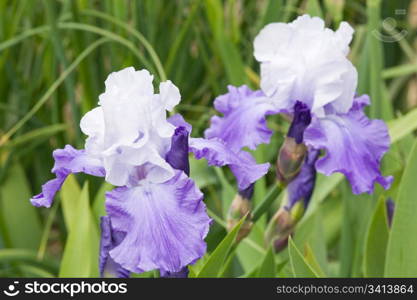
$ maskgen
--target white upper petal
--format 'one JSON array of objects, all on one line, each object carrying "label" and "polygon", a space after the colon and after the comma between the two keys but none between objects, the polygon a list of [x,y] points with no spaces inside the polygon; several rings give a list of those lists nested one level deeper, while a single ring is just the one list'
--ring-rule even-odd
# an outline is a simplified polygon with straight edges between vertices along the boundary
[{"label": "white upper petal", "polygon": [[266,25],[254,40],[254,56],[261,64],[261,88],[267,96],[271,98],[276,105],[278,109],[292,109],[293,105],[297,100],[305,102],[314,111],[320,111],[324,106],[331,105],[337,112],[347,112],[352,105],[353,99],[357,84],[357,72],[346,56],[349,50],[349,44],[352,38],[353,30],[348,23],[342,22],[339,29],[335,32],[325,27],[324,21],[317,17],[311,17],[307,15],[303,15],[291,23],[274,23]]},{"label": "white upper petal", "polygon": [[88,136],[85,147],[87,151],[102,158],[106,173],[106,180],[114,185],[121,186],[144,180],[155,182],[164,182],[174,175],[173,169],[165,160],[165,156],[170,147],[172,137],[175,127],[166,120],[166,111],[174,108],[180,101],[180,94],[178,88],[169,81],[160,84],[160,94],[154,94],[153,77],[147,70],[136,71],[133,67],[129,67],[120,71],[111,73],[105,82],[106,90],[99,98],[99,106],[86,114],[82,119],[80,125],[83,132]]}]

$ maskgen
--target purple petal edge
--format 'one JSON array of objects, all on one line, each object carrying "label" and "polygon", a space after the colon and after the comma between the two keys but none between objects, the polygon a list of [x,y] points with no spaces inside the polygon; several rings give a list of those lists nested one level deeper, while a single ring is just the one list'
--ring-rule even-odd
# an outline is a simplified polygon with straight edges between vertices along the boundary
[{"label": "purple petal edge", "polygon": [[83,150],[78,150],[67,144],[64,149],[58,149],[53,152],[53,155],[55,162],[52,172],[56,174],[56,178],[48,181],[42,187],[42,191],[40,194],[36,195],[30,199],[32,205],[39,207],[50,207],[57,192],[61,187],[68,175],[72,173],[78,173],[80,172],[94,176],[105,177],[105,172],[100,160],[89,155]]}]

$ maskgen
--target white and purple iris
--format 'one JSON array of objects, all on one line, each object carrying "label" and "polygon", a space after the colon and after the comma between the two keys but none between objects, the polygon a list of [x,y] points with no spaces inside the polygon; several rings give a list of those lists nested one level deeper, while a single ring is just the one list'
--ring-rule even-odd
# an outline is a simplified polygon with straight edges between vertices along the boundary
[{"label": "white and purple iris", "polygon": [[49,207],[68,174],[82,172],[91,175],[105,177],[105,180],[118,187],[106,194],[106,207],[107,215],[101,219],[102,234],[100,260],[100,267],[102,274],[105,269],[113,269],[118,276],[126,276],[129,272],[141,272],[158,269],[164,274],[174,274],[183,271],[185,267],[203,256],[206,250],[204,239],[208,233],[211,220],[207,215],[202,193],[189,177],[188,146],[188,137],[189,133],[185,127],[173,125],[179,116],[166,120],[166,111],[170,111],[180,102],[180,92],[170,81],[160,83],[159,94],[154,94],[153,79],[147,70],[135,71],[132,67],[110,74],[105,83],[106,91],[100,96],[99,106],[86,114],[81,121],[81,129],[88,137],[83,150],[77,150],[68,145],[63,149],[54,150],[55,164],[52,171],[57,177],[43,185],[42,193],[30,199],[33,205]]},{"label": "white and purple iris", "polygon": [[[312,192],[316,171],[328,176],[336,172],[341,172],[348,178],[354,194],[372,193],[376,182],[387,189],[393,180],[392,176],[385,177],[380,174],[380,162],[383,155],[389,148],[390,140],[386,126],[382,120],[369,120],[363,110],[371,102],[367,95],[355,96],[357,84],[357,72],[347,57],[353,29],[344,21],[336,32],[324,27],[324,22],[320,18],[304,15],[289,23],[275,23],[265,26],[254,41],[255,57],[261,64],[261,90],[253,91],[245,86],[237,87],[229,86],[229,92],[215,99],[215,108],[225,116],[212,118],[210,127],[206,132],[206,137],[222,139],[234,147],[247,146],[253,150],[260,143],[269,143],[272,131],[267,128],[265,116],[270,114],[283,113],[291,116],[293,120],[288,135],[294,138],[298,144],[304,143],[309,150],[298,176],[289,183],[289,206],[302,199],[308,202]],[[319,157],[320,150],[324,150],[325,154]]]},{"label": "white and purple iris", "polygon": [[175,277],[187,274],[186,266],[193,263],[204,255],[206,248],[204,240],[208,232],[211,219],[207,216],[202,193],[189,177],[190,171],[188,153],[193,152],[198,159],[206,158],[210,165],[219,166],[228,165],[236,175],[239,187],[243,189],[248,187],[267,172],[269,164],[257,165],[253,157],[235,146],[231,146],[220,139],[189,138],[192,127],[178,113],[166,120],[166,111],[170,111],[180,102],[180,94],[176,86],[169,81],[160,84],[160,94],[154,94],[153,79],[147,70],[135,71],[132,67],[110,74],[105,83],[106,91],[99,98],[99,106],[89,112],[82,118],[80,128],[87,137],[84,150],[78,150],[69,145],[62,149],[55,150],[53,154],[55,164],[52,171],[57,176],[42,186],[42,192],[31,199],[32,205],[50,207],[56,194],[69,174],[82,172],[91,175],[105,177],[106,181],[117,187],[106,195],[106,206],[107,216],[101,218],[102,237],[101,242],[100,265],[101,274],[106,270],[123,277],[132,272],[141,272],[159,269],[162,275]]}]

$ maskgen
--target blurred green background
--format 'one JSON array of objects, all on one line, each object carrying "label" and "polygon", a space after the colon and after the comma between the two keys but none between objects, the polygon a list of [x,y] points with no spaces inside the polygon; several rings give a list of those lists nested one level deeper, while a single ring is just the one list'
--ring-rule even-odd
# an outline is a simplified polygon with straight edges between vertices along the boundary
[{"label": "blurred green background", "polygon": [[[417,127],[417,1],[413,0],[286,0],[204,0],[137,0],[97,0],[0,0],[0,277],[25,276],[45,277],[64,276],[98,276],[99,216],[104,214],[104,192],[112,188],[98,179],[79,175],[68,179],[52,209],[31,207],[29,197],[40,192],[40,185],[52,177],[50,170],[54,164],[50,152],[69,143],[81,149],[84,140],[78,125],[81,116],[97,105],[99,94],[104,91],[104,80],[110,72],[132,65],[137,69],[146,68],[155,75],[155,83],[168,78],[179,87],[183,99],[177,110],[194,126],[193,135],[200,136],[208,125],[209,118],[215,113],[211,105],[215,97],[225,92],[228,84],[236,85],[247,84],[253,88],[259,88],[259,66],[253,59],[253,40],[263,25],[272,22],[287,22],[304,13],[322,17],[330,28],[336,28],[342,20],[348,21],[356,31],[351,47],[350,58],[359,71],[358,93],[368,93],[373,101],[367,114],[373,118],[384,119],[389,125],[393,145],[383,161],[383,175],[394,175],[395,181],[389,192],[377,187],[374,194],[354,196],[342,176],[318,177],[315,191],[308,210],[298,225],[288,249],[275,256],[264,244],[264,232],[269,220],[279,206],[286,191],[276,192],[273,170],[256,184],[254,199],[256,207],[273,198],[273,203],[264,209],[251,234],[236,247],[231,246],[231,235],[225,236],[225,214],[236,191],[235,182],[228,170],[208,168],[205,161],[191,159],[192,176],[206,195],[205,200],[215,221],[207,240],[209,253],[191,269],[191,275],[235,277],[308,277],[417,276],[417,199],[415,190],[417,181],[417,149],[414,132]],[[274,130],[271,145],[260,147],[254,154],[259,162],[274,162],[288,125],[281,117],[269,117],[269,127]],[[393,226],[387,227],[385,202],[390,196],[396,204]],[[154,272],[133,276],[157,276]]]}]

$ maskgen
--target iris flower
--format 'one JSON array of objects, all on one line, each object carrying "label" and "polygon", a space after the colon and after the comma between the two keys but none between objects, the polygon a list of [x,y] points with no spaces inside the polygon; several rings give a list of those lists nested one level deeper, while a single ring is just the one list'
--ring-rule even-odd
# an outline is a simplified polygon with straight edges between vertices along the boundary
[{"label": "iris flower", "polygon": [[289,160],[300,152],[301,161],[295,175],[289,179],[289,206],[302,199],[307,203],[311,197],[316,171],[328,176],[336,172],[343,173],[349,181],[354,194],[373,193],[375,182],[380,184],[387,190],[393,180],[392,176],[383,177],[380,171],[380,162],[390,143],[387,127],[382,120],[369,120],[363,109],[371,103],[368,95],[356,96],[357,72],[347,57],[353,30],[348,23],[342,22],[337,32],[325,27],[324,21],[317,17],[302,15],[291,23],[274,23],[266,25],[254,40],[254,56],[260,63],[261,75],[260,90],[252,91],[246,86],[237,87],[229,86],[228,93],[217,98],[215,102],[215,108],[224,115],[212,117],[210,128],[206,132],[207,137],[225,139],[232,147],[246,146],[254,150],[258,144],[269,143],[272,132],[266,125],[265,115],[280,113],[291,117],[292,123],[287,135]]},{"label": "iris flower", "polygon": [[180,101],[179,89],[169,81],[162,82],[159,87],[159,94],[155,94],[152,82],[153,78],[147,70],[136,71],[131,67],[109,75],[105,82],[106,90],[99,98],[99,105],[84,116],[80,124],[81,129],[88,137],[85,143],[85,149],[78,150],[69,145],[62,149],[55,150],[53,154],[55,164],[52,171],[57,176],[42,186],[42,192],[31,199],[32,205],[48,207],[52,204],[55,195],[69,174],[82,172],[91,175],[103,177],[116,188],[106,194],[106,216],[102,218],[101,226],[102,232],[100,260],[100,272],[109,271],[121,277],[127,276],[131,272],[142,272],[157,269],[163,274],[185,274],[184,268],[203,256],[206,251],[205,238],[208,232],[211,220],[207,215],[202,193],[189,177],[188,146],[188,130],[184,127],[175,125],[176,116],[171,119],[166,119],[166,112],[171,111]]}]

